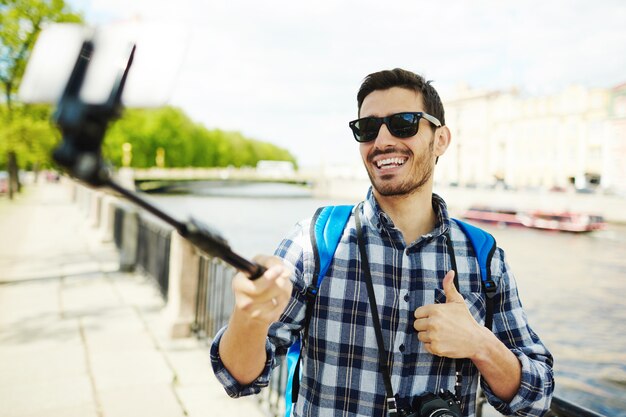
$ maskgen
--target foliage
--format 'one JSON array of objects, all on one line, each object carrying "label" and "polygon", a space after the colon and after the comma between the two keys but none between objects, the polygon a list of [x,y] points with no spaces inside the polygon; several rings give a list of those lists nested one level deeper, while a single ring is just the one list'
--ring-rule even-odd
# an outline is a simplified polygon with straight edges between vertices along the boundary
[{"label": "foliage", "polygon": [[[50,121],[52,108],[48,105],[14,105],[11,123],[0,123],[0,169],[4,169],[6,165],[6,157],[9,150],[15,151],[20,165],[28,170],[38,166],[43,168],[52,166],[50,158],[51,151],[60,138],[60,134]],[[5,104],[0,109],[0,114],[6,114],[7,109]],[[3,138],[12,138],[10,142]]]},{"label": "foliage", "polygon": [[33,46],[39,34],[45,25],[54,22],[80,22],[83,18],[78,14],[70,11],[64,0],[3,0],[0,4],[0,82],[3,86],[3,91],[10,115],[12,99],[18,87],[24,72],[26,64]]},{"label": "foliage", "polygon": [[51,106],[25,106],[13,101],[24,72],[31,51],[40,32],[47,24],[55,22],[80,22],[83,18],[69,9],[64,0],[0,0],[0,82],[2,89],[0,116],[0,167],[4,169],[9,152],[17,155],[17,160],[28,169],[39,164],[46,166],[50,164],[48,156],[58,134],[49,123]]},{"label": "foliage", "polygon": [[111,125],[104,140],[103,153],[115,166],[122,166],[122,145],[127,142],[132,145],[132,167],[154,167],[157,149],[162,147],[165,151],[165,167],[223,167],[231,165],[236,167],[253,166],[260,160],[285,160],[295,162],[295,158],[286,150],[269,143],[246,138],[238,132],[230,132],[219,130],[209,130],[191,121],[181,110],[171,107],[165,107],[157,110],[130,109],[125,112],[123,118]]},{"label": "foliage", "polygon": [[[127,109],[122,118],[109,126],[103,145],[103,155],[117,167],[122,165],[122,145],[127,142],[132,145],[132,167],[154,167],[157,149],[162,147],[165,151],[165,167],[196,167],[255,166],[259,160],[283,160],[295,162],[295,158],[289,152],[270,143],[258,141],[246,138],[237,132],[228,132],[220,130],[209,130],[191,121],[181,110],[170,107],[153,110]],[[43,168],[52,167],[51,153],[60,140],[60,133],[51,122],[52,107],[47,105],[19,105],[14,105],[12,123],[0,124],[0,138],[11,136],[14,140],[11,148],[17,152],[19,164],[28,170],[36,166]],[[6,166],[7,141],[0,140],[0,170]],[[8,111],[5,105],[0,105],[0,116]]]},{"label": "foliage", "polygon": [[[50,124],[51,106],[27,105],[14,102],[14,97],[23,75],[28,58],[39,33],[48,24],[54,22],[82,22],[81,15],[70,10],[65,0],[0,0],[0,83],[3,89],[0,101],[0,169],[6,168],[7,153],[16,153],[19,164],[28,169],[38,166],[45,167],[51,165],[50,154],[60,137],[59,132]],[[121,119],[111,125],[104,142],[103,151],[105,156],[118,166],[122,164],[122,145],[127,142],[133,146],[131,167],[154,167],[157,148],[165,149],[165,165],[170,167],[253,166],[261,159],[295,161],[290,153],[271,144],[244,138],[240,133],[206,129],[190,120],[182,111],[169,107],[157,110],[128,110]]]}]

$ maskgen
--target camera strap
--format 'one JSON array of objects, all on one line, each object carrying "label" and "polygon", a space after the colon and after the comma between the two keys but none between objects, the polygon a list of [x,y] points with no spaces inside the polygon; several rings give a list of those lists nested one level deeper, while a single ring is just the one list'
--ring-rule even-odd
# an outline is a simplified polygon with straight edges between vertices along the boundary
[{"label": "camera strap", "polygon": [[379,364],[383,377],[387,397],[388,417],[399,417],[396,399],[393,392],[389,369],[387,362],[388,355],[384,345],[381,327],[370,270],[364,240],[360,219],[361,203],[355,211],[355,218],[357,233],[357,239],[361,260],[361,267],[364,273],[366,280],[368,296],[376,338],[378,346],[379,358]]},{"label": "camera strap", "polygon": [[[393,392],[389,368],[387,362],[388,354],[385,348],[375,295],[364,239],[360,218],[362,204],[361,202],[355,211],[355,219],[357,235],[357,239],[361,261],[361,267],[365,276],[369,301],[379,353],[379,364],[385,387],[387,399],[388,417],[397,417],[399,416],[396,398]],[[461,383],[461,374],[457,360],[455,360],[456,373],[455,394],[457,403],[460,397]],[[456,261],[451,246],[447,246],[451,257],[452,268],[455,272],[455,285],[458,291],[459,285],[456,270]]]}]

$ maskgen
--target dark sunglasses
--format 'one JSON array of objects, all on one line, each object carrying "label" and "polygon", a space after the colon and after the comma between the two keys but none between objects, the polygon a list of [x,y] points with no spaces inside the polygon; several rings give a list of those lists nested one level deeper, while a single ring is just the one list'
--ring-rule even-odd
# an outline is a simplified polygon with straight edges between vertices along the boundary
[{"label": "dark sunglasses", "polygon": [[357,142],[366,142],[373,141],[378,135],[381,126],[385,124],[392,135],[399,138],[408,138],[414,136],[418,131],[420,118],[424,118],[437,127],[442,126],[440,121],[435,117],[423,112],[403,112],[383,117],[368,117],[362,118],[349,122],[349,125]]}]

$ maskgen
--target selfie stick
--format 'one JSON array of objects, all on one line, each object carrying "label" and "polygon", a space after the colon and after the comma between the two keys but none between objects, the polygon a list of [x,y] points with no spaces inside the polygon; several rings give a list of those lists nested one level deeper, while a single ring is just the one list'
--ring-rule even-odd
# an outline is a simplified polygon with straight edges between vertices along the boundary
[{"label": "selfie stick", "polygon": [[187,223],[180,222],[159,209],[137,194],[121,186],[112,179],[110,169],[104,162],[101,152],[101,145],[109,122],[119,117],[122,111],[121,96],[135,52],[135,45],[129,52],[128,59],[118,75],[107,101],[102,104],[88,104],[81,99],[80,93],[94,49],[94,43],[88,40],[83,43],[81,50],[53,117],[62,133],[62,142],[53,153],[53,159],[73,177],[95,187],[109,187],[122,196],[156,216],[172,226],[184,237],[204,252],[221,259],[244,273],[252,280],[257,279],[265,272],[265,268],[244,258],[233,251],[227,241],[220,233],[209,226],[192,218]]}]

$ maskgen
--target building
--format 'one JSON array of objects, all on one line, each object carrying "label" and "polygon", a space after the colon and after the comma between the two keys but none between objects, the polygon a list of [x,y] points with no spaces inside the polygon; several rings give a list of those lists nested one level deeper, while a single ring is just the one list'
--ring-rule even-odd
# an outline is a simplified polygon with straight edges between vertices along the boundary
[{"label": "building", "polygon": [[626,83],[613,89],[588,88],[580,86],[572,86],[556,94],[536,97],[527,96],[514,89],[498,91],[480,91],[460,87],[455,97],[444,101],[446,112],[446,123],[452,131],[452,146],[438,164],[436,182],[469,186],[498,186],[520,189],[566,189],[574,186],[579,189],[589,189],[598,187],[616,192],[626,192],[626,169],[618,162],[626,159]]},{"label": "building", "polygon": [[618,194],[626,195],[626,164],[624,163],[626,154],[626,83],[614,87],[610,93],[609,118],[606,145],[603,149],[603,158],[604,162],[603,167],[602,185],[609,190]]}]

